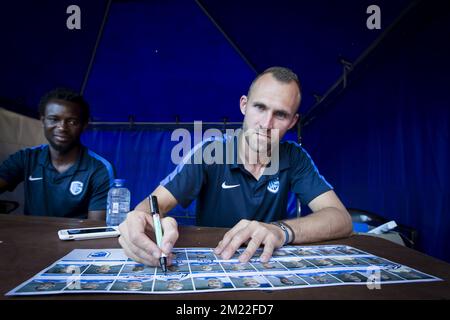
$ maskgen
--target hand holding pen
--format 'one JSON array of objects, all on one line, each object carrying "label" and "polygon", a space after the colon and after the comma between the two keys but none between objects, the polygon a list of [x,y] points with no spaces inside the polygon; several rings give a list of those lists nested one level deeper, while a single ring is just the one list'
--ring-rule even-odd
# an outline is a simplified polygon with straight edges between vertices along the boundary
[{"label": "hand holding pen", "polygon": [[[162,249],[162,240],[163,236],[160,218],[159,209],[157,198],[157,197],[152,195],[149,199],[150,209],[152,216],[155,233],[157,244],[160,249]],[[159,260],[162,271],[165,273],[167,272],[167,258],[166,253],[165,255],[163,251]]]},{"label": "hand holding pen", "polygon": [[[139,263],[151,266],[156,266],[160,264],[161,253],[165,253],[165,255],[170,255],[173,246],[177,241],[179,236],[177,223],[175,219],[171,217],[165,217],[161,218],[158,210],[160,221],[160,228],[162,237],[162,243],[156,244],[149,236],[155,232],[156,228],[153,215],[149,213],[151,206],[151,198],[145,200],[145,208],[142,204],[132,211],[128,213],[127,219],[119,226],[120,233],[119,242],[127,256]],[[171,257],[166,256],[167,265],[171,265]],[[162,230],[164,230],[164,235],[162,235]]]}]

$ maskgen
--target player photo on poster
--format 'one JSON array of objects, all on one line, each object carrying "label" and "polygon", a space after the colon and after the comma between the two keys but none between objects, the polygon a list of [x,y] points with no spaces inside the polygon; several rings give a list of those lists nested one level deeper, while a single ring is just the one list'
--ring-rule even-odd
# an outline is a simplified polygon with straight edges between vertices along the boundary
[{"label": "player photo on poster", "polygon": [[277,287],[296,286],[302,286],[309,285],[304,280],[294,274],[284,274],[280,275],[265,275],[266,279],[273,285]]},{"label": "player photo on poster", "polygon": [[177,277],[156,277],[155,280],[154,288],[153,292],[179,292],[183,291],[184,292],[189,291],[187,292],[194,290],[192,281],[191,277],[182,279]]},{"label": "player photo on poster", "polygon": [[150,276],[155,274],[156,267],[153,267],[147,266],[143,264],[125,264],[123,268],[120,272],[120,276],[144,276],[142,275]]},{"label": "player photo on poster", "polygon": [[87,270],[83,273],[83,275],[104,276],[111,276],[118,275],[123,266],[123,263],[117,263],[113,262],[109,263],[105,263],[101,262],[103,263],[95,263],[91,264]]},{"label": "player photo on poster", "polygon": [[228,262],[221,262],[221,264],[225,271],[229,273],[240,272],[253,272],[256,270],[252,263],[229,262]]},{"label": "player photo on poster", "polygon": [[146,278],[118,278],[114,283],[110,290],[110,291],[125,292],[135,292],[140,291],[151,292],[152,290],[153,280],[153,276]]},{"label": "player photo on poster", "polygon": [[64,290],[69,291],[106,291],[109,289],[113,282],[113,280],[97,280],[81,279],[78,279],[74,280],[70,283],[68,285]]},{"label": "player photo on poster", "polygon": [[194,262],[190,264],[191,272],[194,273],[220,273],[225,272],[219,263],[214,263]]},{"label": "player photo on poster", "polygon": [[224,289],[228,289],[233,288],[233,286],[229,278],[227,277],[215,276],[213,277],[195,277],[193,278],[195,289],[197,290]]},{"label": "player photo on poster", "polygon": [[230,276],[230,278],[236,288],[248,289],[251,288],[266,288],[271,287],[270,283],[266,280],[266,278],[260,275],[248,275],[244,276]]},{"label": "player photo on poster", "polygon": [[285,260],[279,261],[283,266],[289,270],[306,269],[311,268],[309,269],[313,269],[317,267],[306,259],[301,259],[297,258],[295,259]]},{"label": "player photo on poster", "polygon": [[16,292],[21,294],[46,293],[50,293],[59,292],[63,289],[68,285],[66,281],[62,280],[54,279],[34,279],[21,287]]},{"label": "player photo on poster", "polygon": [[[176,261],[171,264],[172,265],[167,266],[167,270],[166,273],[167,275],[184,274],[189,274],[190,272],[189,264],[188,264],[186,260],[186,263],[184,263]],[[164,273],[162,269],[158,265],[156,272],[157,275],[163,275]]]},{"label": "player photo on poster", "polygon": [[71,275],[79,275],[83,273],[89,266],[89,264],[56,264],[43,273],[43,275],[47,276],[52,275],[60,275],[64,276]]}]

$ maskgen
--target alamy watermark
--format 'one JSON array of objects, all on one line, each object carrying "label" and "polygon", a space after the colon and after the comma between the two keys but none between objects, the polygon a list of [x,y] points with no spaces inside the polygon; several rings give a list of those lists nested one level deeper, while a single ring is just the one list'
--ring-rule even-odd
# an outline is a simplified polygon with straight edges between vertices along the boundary
[{"label": "alamy watermark", "polygon": [[[278,129],[266,129],[262,128],[254,129],[226,129],[224,134],[221,130],[213,128],[207,130],[203,133],[201,121],[194,121],[194,128],[193,137],[190,131],[183,128],[179,128],[173,131],[171,137],[171,141],[180,141],[172,148],[171,155],[171,160],[175,165],[184,164],[244,164],[254,165],[264,163],[266,166],[262,175],[272,175],[277,173],[279,168],[279,142],[280,138]],[[238,154],[234,151],[237,150]]]},{"label": "alamy watermark", "polygon": [[66,12],[66,13],[71,15],[66,19],[66,25],[67,29],[72,30],[77,29],[75,30],[80,30],[81,28],[81,10],[79,6],[77,5],[71,5],[67,7]]},{"label": "alamy watermark", "polygon": [[80,280],[81,270],[79,266],[74,265],[66,266],[65,273],[71,274],[66,280],[67,288],[72,290],[77,289],[81,289]]},{"label": "alamy watermark", "polygon": [[371,5],[367,7],[366,13],[371,15],[367,18],[366,23],[366,25],[369,30],[374,30],[374,29],[378,30],[381,29],[381,10],[379,6],[377,5]]},{"label": "alamy watermark", "polygon": [[[72,30],[81,30],[81,8],[77,5],[69,5],[66,9],[66,13],[71,15],[66,19],[66,25],[67,29]],[[371,5],[366,8],[366,13],[371,15],[366,19],[366,25],[369,30],[377,29],[377,30],[381,29],[381,8],[377,5]]]},{"label": "alamy watermark", "polygon": [[367,275],[366,285],[369,290],[377,289],[381,289],[381,271],[379,267],[375,266],[369,266],[366,270],[366,277]]}]

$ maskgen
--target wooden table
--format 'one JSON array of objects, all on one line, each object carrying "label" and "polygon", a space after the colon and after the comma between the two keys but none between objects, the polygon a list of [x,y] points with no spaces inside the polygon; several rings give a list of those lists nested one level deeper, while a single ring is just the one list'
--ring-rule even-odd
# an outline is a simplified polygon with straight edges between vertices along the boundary
[{"label": "wooden table", "polygon": [[[438,282],[391,284],[382,285],[380,290],[370,290],[365,286],[350,285],[271,291],[242,291],[164,295],[118,294],[72,294],[50,295],[18,297],[5,297],[6,293],[64,256],[74,249],[83,248],[121,248],[116,238],[79,241],[60,241],[56,233],[60,229],[102,226],[100,222],[85,220],[58,218],[4,215],[0,215],[0,299],[49,299],[53,300],[82,299],[105,299],[109,300],[124,299],[141,300],[182,299],[199,301],[212,299],[231,300],[247,299],[254,300],[303,299],[450,299],[450,265],[444,262],[410,249],[380,238],[358,235],[345,239],[323,242],[316,244],[340,244],[349,245],[436,276],[445,280]],[[214,247],[228,229],[197,227],[180,227],[180,237],[177,243],[178,247]]]}]

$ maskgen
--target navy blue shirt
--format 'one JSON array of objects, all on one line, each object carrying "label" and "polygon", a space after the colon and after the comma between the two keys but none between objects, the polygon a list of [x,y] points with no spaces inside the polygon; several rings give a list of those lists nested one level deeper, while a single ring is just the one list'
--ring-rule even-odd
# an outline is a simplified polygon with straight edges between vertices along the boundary
[{"label": "navy blue shirt", "polygon": [[[237,137],[225,137],[221,140],[213,139],[196,145],[172,173],[167,176],[160,184],[168,189],[183,207],[187,207],[193,200],[197,198],[196,213],[196,223],[200,226],[223,227],[232,227],[242,219],[255,220],[265,222],[281,220],[287,218],[287,208],[289,191],[294,192],[303,204],[307,204],[312,200],[323,193],[332,190],[332,186],[320,175],[310,156],[301,146],[294,142],[281,142],[279,148],[279,170],[273,175],[262,175],[258,180],[237,161]],[[207,146],[210,150],[223,148],[223,160],[227,160],[226,150],[234,150],[233,160],[223,164],[208,164],[204,161],[200,164],[194,164],[195,157],[200,157]]]},{"label": "navy blue shirt", "polygon": [[80,154],[75,164],[63,173],[59,173],[52,165],[48,145],[43,145],[36,147],[23,149],[10,156],[0,167],[0,177],[8,182],[10,192],[21,182],[24,181],[25,200],[24,214],[29,215],[86,218],[88,211],[106,210],[107,194],[114,178],[114,171],[112,165],[106,160],[83,146],[81,148]]}]

